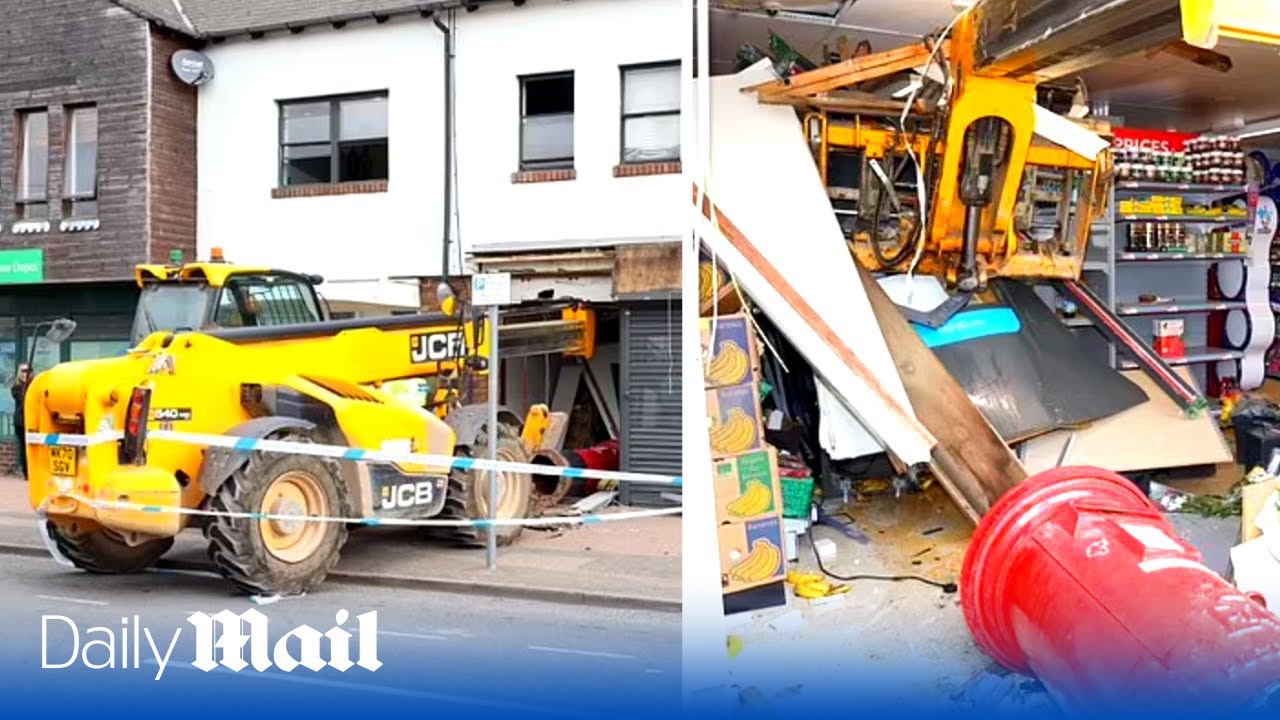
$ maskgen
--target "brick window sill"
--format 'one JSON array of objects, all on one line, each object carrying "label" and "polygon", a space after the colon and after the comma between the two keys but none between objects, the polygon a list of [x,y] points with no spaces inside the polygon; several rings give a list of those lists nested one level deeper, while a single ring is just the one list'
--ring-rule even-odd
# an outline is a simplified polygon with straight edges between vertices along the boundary
[{"label": "brick window sill", "polygon": [[665,162],[655,162],[624,164],[618,165],[613,168],[613,174],[614,178],[678,174],[682,173],[682,161],[667,161]]},{"label": "brick window sill", "polygon": [[341,195],[378,193],[387,192],[388,188],[388,180],[378,180],[327,184],[321,183],[272,188],[271,194],[272,198],[315,197]]},{"label": "brick window sill", "polygon": [[571,181],[576,179],[576,169],[571,168],[554,169],[531,171],[519,171],[512,174],[511,179],[512,184],[522,184],[565,181]]}]

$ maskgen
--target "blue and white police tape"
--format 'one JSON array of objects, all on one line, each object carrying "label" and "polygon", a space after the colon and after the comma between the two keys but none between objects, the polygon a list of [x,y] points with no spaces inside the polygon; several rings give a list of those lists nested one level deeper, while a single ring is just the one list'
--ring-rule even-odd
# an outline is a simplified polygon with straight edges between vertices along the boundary
[{"label": "blue and white police tape", "polygon": [[[72,493],[58,495],[59,499],[69,499],[99,509],[128,510],[152,513],[169,513],[208,517],[221,517],[294,522],[318,522],[352,524],[371,526],[450,527],[524,526],[528,527],[591,524],[658,517],[681,514],[682,506],[656,509],[531,518],[466,519],[452,520],[396,518],[355,518],[334,516],[285,514],[281,513],[219,511],[173,506],[151,505],[130,502],[95,499]],[[43,515],[44,505],[36,512]]]},{"label": "blue and white police tape", "polygon": [[[237,452],[265,452],[316,456],[355,461],[373,461],[423,465],[440,468],[453,468],[465,471],[493,469],[497,471],[604,481],[645,483],[681,486],[683,477],[510,462],[476,458],[424,454],[389,450],[373,450],[321,444],[163,430],[152,430],[147,433],[147,439],[230,449]],[[89,435],[31,433],[26,435],[28,444],[83,447],[114,442],[122,437],[121,432],[101,432]]]}]

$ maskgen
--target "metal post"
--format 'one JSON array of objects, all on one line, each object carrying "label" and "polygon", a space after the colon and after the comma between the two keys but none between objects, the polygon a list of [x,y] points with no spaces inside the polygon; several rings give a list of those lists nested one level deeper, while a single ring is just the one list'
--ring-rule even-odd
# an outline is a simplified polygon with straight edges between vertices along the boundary
[{"label": "metal post", "polygon": [[[489,366],[489,385],[488,404],[489,408],[488,435],[489,461],[496,461],[498,440],[497,413],[499,394],[499,306],[491,305],[488,310],[488,331],[490,343]],[[487,568],[496,569],[497,532],[494,523],[497,517],[498,497],[498,471],[491,466],[488,472],[489,486],[487,505],[490,523],[487,538]]]}]

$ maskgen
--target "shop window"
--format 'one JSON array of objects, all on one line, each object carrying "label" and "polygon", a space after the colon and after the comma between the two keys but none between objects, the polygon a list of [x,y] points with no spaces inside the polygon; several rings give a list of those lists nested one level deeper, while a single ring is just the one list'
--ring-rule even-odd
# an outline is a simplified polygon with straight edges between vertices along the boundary
[{"label": "shop window", "polygon": [[574,74],[571,72],[521,77],[520,171],[573,168],[574,163]]},{"label": "shop window", "polygon": [[33,373],[37,374],[52,368],[63,361],[63,343],[55,344],[43,337],[43,332],[47,327],[41,328],[41,333],[32,338],[32,332],[37,329],[33,326],[26,329],[24,347],[24,361],[29,348],[28,343],[34,341],[34,353],[30,355]]},{"label": "shop window", "polygon": [[49,151],[48,144],[48,112],[44,110],[23,111],[19,116],[19,159],[17,200],[22,218],[26,220],[43,220],[48,218],[47,189]]},{"label": "shop window", "polygon": [[0,385],[4,385],[0,390],[0,442],[11,441],[14,437],[13,414],[16,407],[10,390],[16,378],[17,367],[20,361],[16,336],[16,321],[13,316],[0,317]]},{"label": "shop window", "polygon": [[622,158],[624,164],[677,161],[680,157],[680,64],[676,62],[622,67]]},{"label": "shop window", "polygon": [[96,106],[83,106],[66,109],[66,149],[63,186],[64,216],[74,218],[97,218],[98,115]]},{"label": "shop window", "polygon": [[318,98],[280,102],[280,186],[318,185],[365,181],[387,180],[389,176],[388,97],[386,92]]},{"label": "shop window", "polygon": [[70,345],[69,361],[89,360],[121,356],[127,353],[131,344],[126,340],[71,340]]}]

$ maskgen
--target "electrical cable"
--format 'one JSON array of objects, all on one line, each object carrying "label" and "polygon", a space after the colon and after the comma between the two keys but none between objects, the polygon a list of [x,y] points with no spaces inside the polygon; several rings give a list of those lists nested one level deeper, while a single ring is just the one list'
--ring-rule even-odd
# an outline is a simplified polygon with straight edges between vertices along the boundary
[{"label": "electrical cable", "polygon": [[[956,14],[936,41],[925,66],[924,77],[919,85],[908,98],[898,124],[904,133],[907,117],[927,79],[929,71],[935,62],[939,51],[960,19],[972,11],[973,5]],[[918,188],[919,194],[919,223],[922,228],[927,227],[931,208],[928,204],[925,185],[921,183]],[[923,255],[923,251],[926,244],[923,240],[917,244],[916,253],[908,270],[908,287],[912,284],[915,272]],[[907,150],[916,165],[918,174],[922,176],[922,165],[908,142]],[[947,79],[947,87],[952,89],[952,79],[948,71],[944,69]],[[949,96],[946,105],[949,109]]]},{"label": "electrical cable", "polygon": [[819,570],[825,575],[833,579],[845,582],[849,582],[861,580],[867,580],[893,582],[906,581],[914,581],[939,588],[946,594],[955,594],[958,590],[958,585],[953,582],[942,582],[933,580],[924,576],[908,574],[892,575],[858,574],[844,576],[838,575],[826,569],[822,562],[812,535],[816,525],[811,527],[810,532],[811,536],[810,545]]}]

